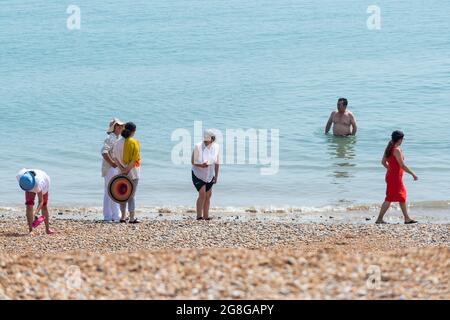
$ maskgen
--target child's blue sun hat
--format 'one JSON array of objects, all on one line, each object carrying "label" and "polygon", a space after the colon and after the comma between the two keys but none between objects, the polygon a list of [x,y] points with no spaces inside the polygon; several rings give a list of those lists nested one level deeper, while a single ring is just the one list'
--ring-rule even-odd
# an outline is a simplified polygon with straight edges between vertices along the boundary
[{"label": "child's blue sun hat", "polygon": [[27,171],[20,177],[19,181],[19,185],[21,189],[25,191],[29,191],[33,189],[35,187],[36,181],[35,176],[32,172],[28,171]]}]

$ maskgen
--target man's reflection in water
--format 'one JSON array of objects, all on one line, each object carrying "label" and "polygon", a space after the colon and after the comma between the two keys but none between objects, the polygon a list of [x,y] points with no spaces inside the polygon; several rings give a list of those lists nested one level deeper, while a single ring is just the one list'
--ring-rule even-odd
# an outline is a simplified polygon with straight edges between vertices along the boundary
[{"label": "man's reflection in water", "polygon": [[333,170],[331,176],[333,177],[332,184],[347,184],[352,176],[353,178],[352,169],[357,164],[353,161],[356,155],[355,152],[356,137],[354,136],[341,137],[337,136],[333,136],[329,135],[328,138],[328,152],[331,156],[332,166]]}]

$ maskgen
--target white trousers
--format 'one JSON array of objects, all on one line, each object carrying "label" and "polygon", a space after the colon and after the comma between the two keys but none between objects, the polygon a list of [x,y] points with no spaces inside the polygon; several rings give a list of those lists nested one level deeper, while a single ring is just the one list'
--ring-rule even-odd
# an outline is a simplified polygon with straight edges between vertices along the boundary
[{"label": "white trousers", "polygon": [[109,196],[108,189],[109,183],[112,178],[113,177],[118,174],[119,174],[119,172],[117,168],[110,168],[106,176],[104,177],[105,181],[105,188],[103,204],[103,210],[104,220],[107,221],[113,221],[111,220],[118,221],[120,218],[120,205],[112,200]]}]

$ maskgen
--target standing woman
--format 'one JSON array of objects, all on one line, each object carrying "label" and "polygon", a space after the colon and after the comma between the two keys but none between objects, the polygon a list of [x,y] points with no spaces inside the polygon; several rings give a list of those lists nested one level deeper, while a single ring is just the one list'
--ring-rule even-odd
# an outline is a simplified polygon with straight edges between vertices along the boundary
[{"label": "standing woman", "polygon": [[387,169],[386,178],[387,187],[386,192],[386,197],[385,201],[382,205],[376,224],[383,224],[387,223],[382,219],[390,206],[392,202],[399,202],[402,212],[404,216],[405,224],[418,223],[408,216],[406,204],[406,190],[403,181],[403,175],[405,171],[414,177],[414,181],[418,181],[418,178],[414,172],[405,165],[403,153],[399,147],[402,144],[404,136],[403,132],[399,131],[394,131],[392,134],[392,138],[385,151],[382,161],[383,166]]},{"label": "standing woman", "polygon": [[115,118],[110,122],[107,132],[108,135],[104,142],[101,152],[103,158],[102,165],[102,177],[104,177],[105,187],[103,205],[103,209],[104,221],[119,221],[119,213],[120,209],[118,204],[113,201],[110,197],[108,193],[108,186],[110,181],[112,177],[118,174],[117,164],[112,158],[112,153],[113,147],[120,137],[124,127],[125,123]]},{"label": "standing woman", "polygon": [[215,142],[216,138],[214,132],[210,130],[205,131],[203,141],[196,144],[193,151],[191,159],[192,167],[192,180],[194,185],[198,192],[198,197],[196,202],[197,220],[210,220],[209,215],[210,201],[212,194],[212,188],[215,183],[217,183],[219,170],[219,145]]},{"label": "standing woman", "polygon": [[128,176],[132,181],[134,186],[132,194],[126,203],[120,205],[121,215],[120,222],[127,222],[126,211],[128,204],[129,218],[129,223],[140,223],[135,216],[135,195],[140,175],[140,144],[134,137],[136,130],[136,124],[129,122],[125,124],[124,130],[121,132],[122,138],[114,145],[113,152],[113,159],[117,162],[122,174]]}]

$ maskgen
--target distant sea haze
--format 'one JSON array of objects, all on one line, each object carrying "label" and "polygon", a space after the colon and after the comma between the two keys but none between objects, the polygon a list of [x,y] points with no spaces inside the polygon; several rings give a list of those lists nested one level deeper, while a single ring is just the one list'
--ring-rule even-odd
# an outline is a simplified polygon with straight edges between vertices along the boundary
[{"label": "distant sea haze", "polygon": [[[4,127],[0,142],[0,176],[3,181],[0,206],[24,205],[24,196],[14,176],[22,167],[44,169],[51,177],[50,206],[101,206],[103,193],[100,151],[110,119],[116,117],[136,123],[142,154],[142,175],[137,196],[137,206],[194,206],[196,191],[192,185],[190,163],[173,161],[173,150],[181,140],[171,139],[177,130],[190,133],[190,150],[200,138],[193,130],[197,121],[205,128],[215,128],[224,133],[228,130],[267,130],[267,155],[271,156],[271,133],[278,132],[278,160],[276,174],[262,174],[262,169],[272,167],[266,162],[248,160],[251,150],[246,149],[246,163],[232,164],[224,159],[211,205],[227,208],[248,207],[341,208],[379,205],[385,197],[385,171],[380,162],[392,131],[398,129],[405,132],[403,148],[407,163],[419,176],[417,183],[405,174],[408,201],[422,208],[448,208],[450,172],[450,43],[448,39],[450,3],[446,0],[427,2],[377,1],[381,14],[381,28],[368,29],[367,5],[356,1],[255,1],[134,1],[132,5],[125,1],[111,0],[106,4],[83,0],[75,2],[81,11],[80,29],[68,30],[66,6],[58,1],[16,1],[2,1],[0,17],[0,118]],[[342,138],[324,134],[325,124],[339,97],[345,97],[358,122],[358,134],[354,137]],[[227,148],[226,139],[219,142],[224,153]]]}]

